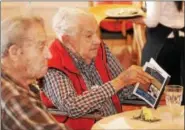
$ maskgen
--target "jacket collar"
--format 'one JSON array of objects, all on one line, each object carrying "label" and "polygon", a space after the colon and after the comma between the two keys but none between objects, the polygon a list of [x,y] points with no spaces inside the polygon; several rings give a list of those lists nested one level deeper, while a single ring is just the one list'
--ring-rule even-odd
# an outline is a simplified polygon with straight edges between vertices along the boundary
[{"label": "jacket collar", "polygon": [[52,60],[56,60],[55,61],[59,60],[61,62],[58,64],[56,64],[57,68],[59,68],[63,67],[63,68],[68,70],[69,71],[74,73],[79,74],[79,72],[75,65],[73,60],[71,56],[69,54],[66,49],[58,39],[55,39],[55,40],[52,45],[51,48],[53,49],[50,49],[52,54],[53,54],[53,56],[51,60],[52,63]]}]

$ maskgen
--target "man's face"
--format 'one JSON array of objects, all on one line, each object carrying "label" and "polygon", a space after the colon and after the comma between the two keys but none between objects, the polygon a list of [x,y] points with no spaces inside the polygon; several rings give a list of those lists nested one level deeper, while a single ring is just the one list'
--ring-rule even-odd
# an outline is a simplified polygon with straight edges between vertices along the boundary
[{"label": "man's face", "polygon": [[81,20],[81,24],[79,28],[80,31],[78,32],[74,41],[76,45],[76,51],[86,60],[91,60],[96,57],[98,49],[100,44],[100,40],[98,36],[97,35],[98,26],[96,20],[95,21],[94,17],[90,18],[86,17],[81,17],[80,22]]},{"label": "man's face", "polygon": [[51,54],[49,51],[48,46],[46,40],[46,35],[43,27],[39,24],[34,24],[28,31],[27,35],[24,41],[24,46],[20,49],[22,49],[22,54],[20,57],[20,61],[21,65],[20,65],[25,72],[26,76],[27,76],[30,78],[41,78],[47,71],[47,61],[50,57],[51,59]]}]

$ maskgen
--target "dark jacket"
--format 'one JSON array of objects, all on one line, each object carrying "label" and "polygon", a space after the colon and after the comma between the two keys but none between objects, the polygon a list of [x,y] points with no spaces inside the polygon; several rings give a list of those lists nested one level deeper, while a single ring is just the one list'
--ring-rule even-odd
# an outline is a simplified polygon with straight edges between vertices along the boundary
[{"label": "dark jacket", "polygon": [[[180,30],[184,32],[184,28],[180,29],[173,29],[165,26],[161,24],[160,23],[157,27],[153,28],[147,28],[146,33],[146,37],[147,37],[146,41],[147,41],[143,50],[142,55],[142,60],[141,64],[144,65],[145,62],[150,60],[151,56],[152,57],[157,61],[158,61],[158,58],[159,54],[163,48],[165,44],[169,44],[166,41],[167,37],[172,31],[176,30]],[[181,61],[181,85],[185,87],[185,55],[184,50],[185,52],[185,45],[184,47],[183,45],[184,49],[182,56],[183,54]],[[182,104],[185,104],[185,94],[183,91],[183,99]],[[185,38],[184,37],[180,37],[181,41]]]}]

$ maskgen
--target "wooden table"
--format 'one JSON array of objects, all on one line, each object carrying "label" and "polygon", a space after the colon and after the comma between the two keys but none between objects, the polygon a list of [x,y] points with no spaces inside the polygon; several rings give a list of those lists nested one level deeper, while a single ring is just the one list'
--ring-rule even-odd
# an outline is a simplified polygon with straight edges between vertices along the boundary
[{"label": "wooden table", "polygon": [[[135,110],[122,113],[111,116],[104,118],[93,125],[92,130],[110,130],[114,129],[125,130],[134,129],[145,130],[143,129],[152,130],[184,130],[184,113],[180,116],[176,118],[172,121],[172,117],[168,107],[166,106],[157,107],[159,108],[155,110],[153,108],[152,111],[155,117],[157,117],[161,119],[161,121],[153,123],[141,121],[142,120],[136,120],[132,119],[132,117],[139,114],[141,110]],[[184,112],[184,107],[181,107],[182,112]]]}]

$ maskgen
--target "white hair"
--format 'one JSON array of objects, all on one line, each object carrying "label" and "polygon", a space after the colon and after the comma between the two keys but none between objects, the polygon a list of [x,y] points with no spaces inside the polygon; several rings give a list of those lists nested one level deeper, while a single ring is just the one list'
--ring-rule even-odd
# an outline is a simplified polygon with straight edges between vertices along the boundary
[{"label": "white hair", "polygon": [[24,38],[27,33],[27,31],[33,23],[38,23],[44,26],[44,23],[42,18],[33,16],[28,17],[22,16],[16,16],[5,19],[1,23],[1,58],[5,55],[10,46],[14,44],[19,44],[20,46],[22,38]]},{"label": "white hair", "polygon": [[74,36],[77,32],[79,28],[79,23],[80,21],[79,16],[91,16],[93,15],[81,9],[72,7],[63,7],[61,8],[60,8],[53,18],[53,29],[56,34],[57,38],[62,41],[61,36],[63,36],[65,34],[67,35]]}]

